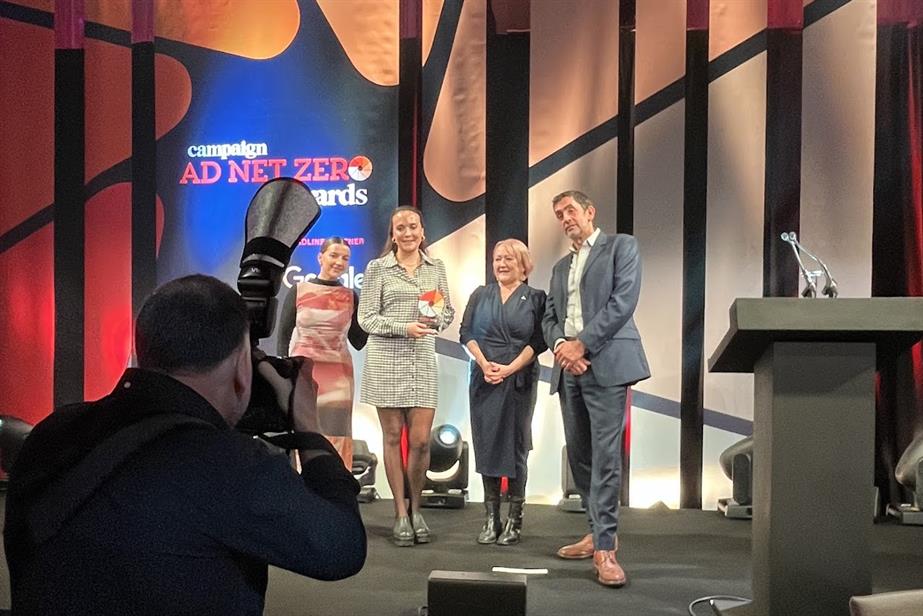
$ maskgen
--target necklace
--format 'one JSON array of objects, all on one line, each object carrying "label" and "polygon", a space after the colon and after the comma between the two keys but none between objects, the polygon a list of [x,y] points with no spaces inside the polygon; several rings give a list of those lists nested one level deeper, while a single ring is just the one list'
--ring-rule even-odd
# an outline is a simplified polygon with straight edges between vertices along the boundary
[{"label": "necklace", "polygon": [[402,261],[396,254],[395,257],[399,264],[406,269],[414,269],[419,266],[421,262],[421,258],[418,251],[415,255],[416,258],[411,262],[410,260],[406,261]]}]

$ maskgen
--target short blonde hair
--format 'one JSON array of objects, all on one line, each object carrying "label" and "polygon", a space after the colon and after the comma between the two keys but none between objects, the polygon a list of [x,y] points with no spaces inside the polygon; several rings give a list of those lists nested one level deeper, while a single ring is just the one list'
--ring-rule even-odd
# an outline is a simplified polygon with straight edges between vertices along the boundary
[{"label": "short blonde hair", "polygon": [[493,248],[494,254],[501,248],[508,250],[516,259],[523,272],[523,279],[527,278],[534,268],[534,263],[529,250],[525,243],[515,238],[509,238],[497,242]]}]

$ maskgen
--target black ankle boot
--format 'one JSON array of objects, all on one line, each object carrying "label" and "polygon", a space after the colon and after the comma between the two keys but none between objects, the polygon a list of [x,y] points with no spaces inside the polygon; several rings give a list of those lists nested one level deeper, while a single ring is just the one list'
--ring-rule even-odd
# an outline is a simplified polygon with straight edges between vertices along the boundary
[{"label": "black ankle boot", "polygon": [[501,533],[502,527],[500,515],[500,503],[497,501],[485,501],[486,520],[476,541],[480,544],[491,544],[496,542],[499,534]]},{"label": "black ankle boot", "polygon": [[496,542],[498,536],[501,532],[502,526],[500,515],[500,478],[496,477],[482,476],[484,492],[486,519],[477,540],[478,544],[491,544]]},{"label": "black ankle boot", "polygon": [[510,501],[509,510],[509,515],[502,532],[496,541],[497,545],[509,546],[519,543],[522,525],[522,519],[524,499],[522,497],[512,496]]}]

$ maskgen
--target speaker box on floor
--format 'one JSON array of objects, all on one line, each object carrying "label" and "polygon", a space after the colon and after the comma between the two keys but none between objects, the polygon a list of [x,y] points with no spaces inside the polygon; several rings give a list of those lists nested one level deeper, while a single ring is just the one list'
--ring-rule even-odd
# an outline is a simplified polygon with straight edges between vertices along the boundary
[{"label": "speaker box on floor", "polygon": [[428,577],[428,616],[474,616],[486,614],[502,614],[506,616],[526,616],[527,577],[522,574],[449,571],[433,570]]}]

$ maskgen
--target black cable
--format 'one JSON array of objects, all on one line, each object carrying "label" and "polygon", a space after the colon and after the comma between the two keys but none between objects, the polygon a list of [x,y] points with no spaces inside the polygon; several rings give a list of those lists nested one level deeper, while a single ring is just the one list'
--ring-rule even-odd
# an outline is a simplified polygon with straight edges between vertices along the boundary
[{"label": "black cable", "polygon": [[698,604],[708,601],[717,600],[730,600],[744,602],[749,602],[750,599],[737,596],[725,595],[712,595],[699,598],[692,601],[688,606],[688,612],[689,616],[697,616],[693,608]]}]

